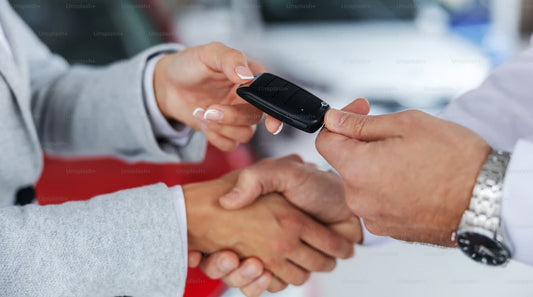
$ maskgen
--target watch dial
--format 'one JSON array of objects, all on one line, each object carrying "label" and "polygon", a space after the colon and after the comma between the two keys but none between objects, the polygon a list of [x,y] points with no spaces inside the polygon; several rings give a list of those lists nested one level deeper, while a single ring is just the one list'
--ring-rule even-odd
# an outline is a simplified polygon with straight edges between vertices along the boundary
[{"label": "watch dial", "polygon": [[492,239],[480,234],[471,232],[465,232],[458,235],[457,240],[458,247],[468,256],[478,262],[493,266],[505,264],[511,255],[509,250],[502,244]]}]

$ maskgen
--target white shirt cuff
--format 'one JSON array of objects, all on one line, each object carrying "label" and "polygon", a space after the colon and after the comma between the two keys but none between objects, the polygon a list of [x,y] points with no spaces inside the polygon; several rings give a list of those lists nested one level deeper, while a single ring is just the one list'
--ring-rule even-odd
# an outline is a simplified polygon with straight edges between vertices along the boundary
[{"label": "white shirt cuff", "polygon": [[362,222],[361,226],[362,228],[363,236],[363,240],[362,245],[365,246],[379,246],[393,241],[394,240],[390,237],[382,236],[377,236],[369,232],[365,225],[363,220],[361,220]]},{"label": "white shirt cuff", "polygon": [[163,57],[165,53],[162,53],[149,59],[144,70],[143,89],[144,100],[150,122],[155,136],[159,139],[163,139],[172,144],[178,146],[185,146],[189,141],[193,130],[189,127],[183,124],[176,122],[175,124],[171,124],[163,115],[158,107],[154,92],[153,79],[156,65],[159,60]]},{"label": "white shirt cuff", "polygon": [[533,188],[531,184],[533,180],[533,142],[521,140],[516,145],[510,162],[507,170],[503,188],[502,215],[502,219],[509,238],[514,248],[513,259],[533,266],[533,217],[531,213],[533,210]]},{"label": "white shirt cuff", "polygon": [[182,247],[185,252],[186,256],[183,263],[188,263],[188,247],[187,222],[185,200],[184,195],[181,186],[175,186],[169,188],[174,201],[176,213],[177,213],[180,226],[179,227],[180,236],[182,240]]}]

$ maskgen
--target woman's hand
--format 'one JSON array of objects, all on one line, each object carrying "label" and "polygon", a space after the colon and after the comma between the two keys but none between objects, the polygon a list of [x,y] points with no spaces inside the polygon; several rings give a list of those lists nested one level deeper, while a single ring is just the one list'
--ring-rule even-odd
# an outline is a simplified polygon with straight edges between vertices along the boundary
[{"label": "woman's hand", "polygon": [[[191,47],[177,53],[166,55],[158,61],[154,74],[154,89],[157,102],[162,114],[167,118],[176,120],[196,130],[204,132],[210,142],[221,150],[228,151],[233,150],[240,143],[248,142],[254,134],[255,126],[262,119],[263,113],[236,95],[236,89],[241,85],[251,81],[256,73],[265,72],[264,67],[257,63],[248,60],[243,53],[219,43],[214,42],[203,46]],[[273,133],[281,129],[281,122],[267,116],[266,125],[268,130]]]}]

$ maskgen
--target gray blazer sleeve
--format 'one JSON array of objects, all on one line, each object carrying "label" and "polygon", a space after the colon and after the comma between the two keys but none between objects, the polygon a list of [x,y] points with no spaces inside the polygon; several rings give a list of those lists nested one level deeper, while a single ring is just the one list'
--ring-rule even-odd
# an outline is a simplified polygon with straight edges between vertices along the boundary
[{"label": "gray blazer sleeve", "polygon": [[86,202],[71,202],[55,206],[43,206],[31,205],[23,207],[12,207],[0,208],[0,296],[20,297],[37,296],[55,297],[88,296],[94,297],[103,296],[109,297],[116,296],[179,296],[183,295],[186,273],[186,253],[182,244],[187,238],[180,238],[180,231],[175,227],[187,228],[181,226],[170,190],[163,184],[123,191],[109,195],[100,196]]},{"label": "gray blazer sleeve", "polygon": [[[204,158],[206,143],[203,133],[195,133],[187,146],[174,148],[171,152],[162,150],[153,133],[144,103],[142,85],[144,69],[147,61],[151,56],[164,52],[178,51],[179,47],[171,44],[163,45],[148,50],[127,61],[119,62],[106,67],[72,66],[68,65],[65,60],[51,53],[28,28],[21,28],[19,37],[26,46],[25,54],[28,62],[32,93],[32,112],[42,147],[48,154],[67,156],[115,155],[130,160],[144,160],[157,162],[200,161]],[[27,26],[21,22],[20,27]]]}]

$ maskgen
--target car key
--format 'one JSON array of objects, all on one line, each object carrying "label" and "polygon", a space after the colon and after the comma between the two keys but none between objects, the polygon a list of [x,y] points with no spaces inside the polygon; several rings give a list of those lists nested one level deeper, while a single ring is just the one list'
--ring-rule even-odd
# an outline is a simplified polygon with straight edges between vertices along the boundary
[{"label": "car key", "polygon": [[284,79],[269,73],[261,73],[255,77],[254,81],[249,85],[239,87],[237,90],[238,95],[248,102],[269,115],[300,130],[310,133],[314,133],[323,126],[325,113],[330,109],[330,105],[309,92]]}]

